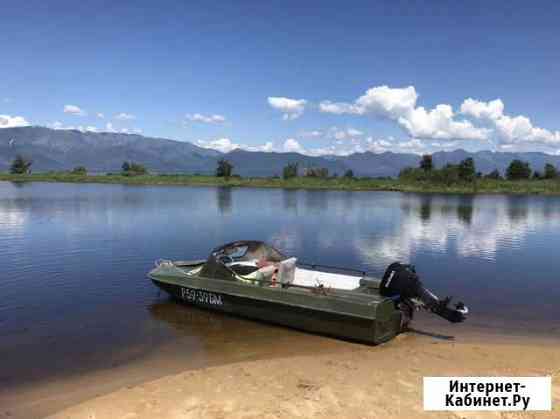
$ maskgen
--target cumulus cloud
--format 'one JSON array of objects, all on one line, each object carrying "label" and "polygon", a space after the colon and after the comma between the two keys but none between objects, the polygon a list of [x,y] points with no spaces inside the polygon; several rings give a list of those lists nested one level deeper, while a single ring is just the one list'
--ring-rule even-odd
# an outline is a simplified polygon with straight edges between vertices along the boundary
[{"label": "cumulus cloud", "polygon": [[77,116],[86,116],[87,112],[79,107],[75,105],[65,105],[63,109],[63,112],[69,114]]},{"label": "cumulus cloud", "polygon": [[504,104],[500,99],[496,99],[488,102],[484,102],[476,100],[471,98],[467,98],[462,104],[460,108],[461,113],[471,116],[478,119],[483,119],[494,120],[503,117]]},{"label": "cumulus cloud", "polygon": [[9,128],[26,126],[30,125],[29,123],[24,117],[20,116],[0,115],[0,128]]},{"label": "cumulus cloud", "polygon": [[117,114],[116,114],[114,118],[117,120],[121,120],[123,121],[128,120],[132,120],[136,119],[136,116],[128,113],[122,112]]},{"label": "cumulus cloud", "polygon": [[283,145],[283,151],[288,152],[295,152],[305,154],[305,149],[300,145],[298,141],[292,138],[287,138],[289,139],[286,139]]},{"label": "cumulus cloud", "polygon": [[268,97],[268,102],[271,107],[283,113],[283,120],[293,120],[299,118],[304,112],[307,101],[303,99],[294,99],[283,97]]},{"label": "cumulus cloud", "polygon": [[455,139],[474,140],[488,140],[489,129],[477,128],[469,120],[454,120],[456,116],[451,106],[446,104],[437,105],[434,109],[428,110],[423,107],[417,107],[418,94],[413,86],[402,88],[393,88],[386,86],[377,86],[369,89],[352,103],[324,101],[320,103],[319,108],[322,112],[338,114],[351,114],[364,115],[369,114],[394,121],[413,138],[445,140]]},{"label": "cumulus cloud", "polygon": [[478,119],[491,124],[494,128],[499,139],[507,144],[537,143],[549,146],[556,146],[560,145],[560,131],[552,131],[534,126],[529,118],[523,115],[511,116],[504,114],[504,104],[499,98],[488,102],[480,101],[471,98],[467,98],[461,106],[461,112],[475,119]]},{"label": "cumulus cloud", "polygon": [[190,121],[197,122],[205,123],[209,124],[222,123],[226,121],[226,119],[224,116],[217,114],[209,115],[205,115],[198,113],[194,113],[196,114],[189,114],[185,115],[185,118]]},{"label": "cumulus cloud", "polygon": [[96,116],[101,119],[105,119],[103,118],[105,117],[103,113],[99,112],[95,114],[97,115]]}]

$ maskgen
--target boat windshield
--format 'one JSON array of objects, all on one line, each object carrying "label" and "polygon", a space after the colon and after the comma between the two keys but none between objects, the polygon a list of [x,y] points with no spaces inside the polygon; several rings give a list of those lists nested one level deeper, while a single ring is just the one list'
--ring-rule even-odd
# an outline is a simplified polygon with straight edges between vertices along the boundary
[{"label": "boat windshield", "polygon": [[287,258],[286,256],[276,249],[266,243],[258,241],[236,241],[217,248],[212,251],[212,255],[218,260],[222,260],[224,256],[228,259],[235,261],[266,260],[272,262],[279,262]]},{"label": "boat windshield", "polygon": [[257,262],[264,264],[277,263],[287,259],[282,253],[268,244],[258,241],[236,241],[213,249],[207,261],[202,268],[199,275],[204,277],[228,280],[239,280],[238,275],[248,275],[258,269]]}]

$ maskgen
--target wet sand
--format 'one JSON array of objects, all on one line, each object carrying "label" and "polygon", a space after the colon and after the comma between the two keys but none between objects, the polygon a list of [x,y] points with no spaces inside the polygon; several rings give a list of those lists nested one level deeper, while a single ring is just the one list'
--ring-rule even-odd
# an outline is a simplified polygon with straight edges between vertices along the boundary
[{"label": "wet sand", "polygon": [[[560,338],[556,332],[531,336],[519,333],[497,334],[497,329],[448,324],[429,316],[417,319],[415,330],[401,335],[391,342],[374,347],[295,331],[245,320],[211,314],[201,311],[194,318],[203,325],[206,336],[204,347],[194,351],[190,341],[176,341],[160,346],[141,357],[126,363],[76,374],[58,376],[7,389],[0,389],[0,418],[27,419],[46,417],[80,419],[230,417],[407,417],[490,417],[494,416],[437,414],[422,411],[422,377],[452,375],[501,375],[514,376],[553,375],[554,404],[560,403]],[[557,405],[555,412],[537,417],[560,417]],[[172,306],[164,305],[161,309],[174,311]],[[528,414],[510,417],[534,417]],[[177,321],[176,326],[183,327],[183,322]]]},{"label": "wet sand", "polygon": [[[51,419],[137,419],[168,418],[172,419],[195,418],[289,418],[299,417],[332,418],[491,418],[556,418],[560,417],[560,348],[556,340],[529,341],[520,342],[515,338],[502,339],[494,343],[471,342],[457,342],[419,334],[400,335],[392,342],[375,347],[352,345],[330,354],[296,356],[243,362],[183,372],[139,385],[120,389],[107,395],[90,400],[53,415]],[[487,412],[424,412],[422,406],[422,376],[463,376],[553,376],[553,412],[515,412],[509,413]]]}]

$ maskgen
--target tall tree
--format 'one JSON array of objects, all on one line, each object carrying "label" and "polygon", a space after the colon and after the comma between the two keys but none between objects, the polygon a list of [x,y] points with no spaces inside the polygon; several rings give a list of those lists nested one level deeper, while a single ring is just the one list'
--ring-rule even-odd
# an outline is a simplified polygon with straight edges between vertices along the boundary
[{"label": "tall tree", "polygon": [[421,160],[420,163],[420,168],[425,171],[427,172],[432,170],[433,168],[433,166],[432,155],[431,155],[425,154],[427,155],[423,155]]},{"label": "tall tree", "polygon": [[298,163],[292,163],[290,164],[289,164],[283,168],[283,177],[284,179],[288,179],[293,178],[298,176]]},{"label": "tall tree", "polygon": [[530,163],[526,162],[516,159],[511,162],[507,169],[506,174],[508,180],[513,180],[530,179],[532,170],[531,172]]},{"label": "tall tree", "polygon": [[30,168],[32,164],[32,161],[24,158],[23,156],[19,155],[17,155],[15,159],[12,162],[10,168],[10,173],[13,174],[26,174],[30,173]]},{"label": "tall tree", "polygon": [[349,169],[344,173],[344,177],[347,178],[353,178],[354,176],[353,170]]},{"label": "tall tree", "polygon": [[463,181],[468,182],[473,182],[476,176],[476,171],[475,164],[473,159],[469,157],[461,161],[458,167],[459,174],[459,178]]},{"label": "tall tree", "polygon": [[233,165],[228,161],[227,160],[222,158],[218,162],[216,170],[216,176],[219,177],[223,177],[228,180],[230,176],[231,177],[233,169]]},{"label": "tall tree", "polygon": [[553,179],[558,177],[558,171],[555,166],[549,163],[548,162],[545,166],[544,171],[544,178],[547,179]]}]

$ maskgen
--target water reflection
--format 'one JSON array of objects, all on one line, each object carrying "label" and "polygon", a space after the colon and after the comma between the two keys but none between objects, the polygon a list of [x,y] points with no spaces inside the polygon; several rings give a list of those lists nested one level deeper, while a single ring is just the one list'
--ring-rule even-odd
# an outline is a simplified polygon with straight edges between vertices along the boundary
[{"label": "water reflection", "polygon": [[[19,353],[14,336],[23,336],[28,344],[24,357],[54,365],[55,354],[40,353],[45,336],[54,336],[69,358],[92,353],[96,359],[104,356],[96,347],[98,336],[78,342],[72,337],[77,324],[100,324],[100,313],[113,313],[116,305],[129,304],[119,315],[121,323],[108,319],[100,329],[108,338],[99,346],[105,353],[115,342],[114,336],[121,336],[119,346],[136,345],[154,332],[133,325],[157,325],[166,323],[160,308],[147,309],[157,292],[145,276],[157,258],[182,259],[206,258],[209,250],[222,243],[240,239],[265,240],[303,261],[353,267],[380,275],[389,263],[399,260],[416,264],[423,277],[441,293],[457,293],[469,303],[476,314],[511,322],[512,316],[524,317],[532,326],[558,318],[560,293],[556,273],[560,271],[560,198],[535,196],[433,195],[381,192],[317,191],[237,188],[202,188],[32,183],[20,188],[5,182],[0,184],[0,242],[4,245],[0,257],[2,291],[0,295],[0,331],[7,344],[0,347],[3,357],[13,363],[12,371],[25,368],[26,360]],[[178,318],[172,321],[181,326],[187,323],[205,333],[214,327],[230,338],[242,328],[220,328],[220,324],[203,326]],[[162,341],[169,336],[162,331]]]},{"label": "water reflection", "polygon": [[232,189],[229,187],[216,187],[216,200],[219,211],[222,214],[230,214],[232,207]]}]

